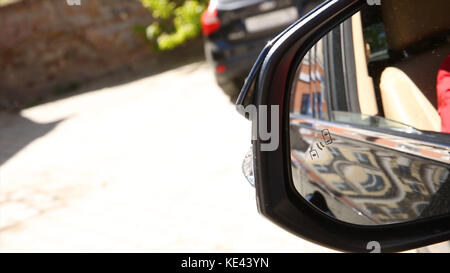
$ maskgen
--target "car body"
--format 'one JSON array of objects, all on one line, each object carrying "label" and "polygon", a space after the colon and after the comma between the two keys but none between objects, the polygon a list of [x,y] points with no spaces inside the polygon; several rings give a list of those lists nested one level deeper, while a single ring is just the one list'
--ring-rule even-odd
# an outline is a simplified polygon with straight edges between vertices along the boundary
[{"label": "car body", "polygon": [[[299,236],[322,245],[344,251],[367,251],[374,241],[381,246],[382,251],[402,251],[450,239],[450,189],[450,136],[440,131],[441,116],[437,115],[434,82],[440,64],[450,52],[450,21],[444,12],[450,8],[450,2],[443,0],[412,3],[406,0],[383,0],[380,5],[369,5],[368,1],[343,0],[325,2],[296,23],[292,25],[265,47],[251,70],[237,102],[239,112],[247,116],[246,108],[276,107],[280,111],[265,113],[272,118],[251,119],[260,128],[275,128],[280,133],[278,146],[272,150],[263,149],[269,139],[256,133],[252,141],[253,171],[259,212],[276,224]],[[431,15],[436,18],[421,21]]]},{"label": "car body", "polygon": [[217,82],[232,99],[236,99],[244,80],[262,48],[274,37],[286,27],[298,19],[302,13],[311,8],[320,1],[306,0],[212,0],[202,16],[202,25],[204,37],[205,51],[206,58],[213,68]]}]

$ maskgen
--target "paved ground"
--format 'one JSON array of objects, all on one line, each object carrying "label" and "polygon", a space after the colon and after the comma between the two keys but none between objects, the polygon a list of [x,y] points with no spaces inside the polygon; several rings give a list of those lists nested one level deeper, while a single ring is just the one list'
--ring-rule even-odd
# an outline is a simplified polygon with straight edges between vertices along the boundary
[{"label": "paved ground", "polygon": [[241,160],[249,147],[250,124],[236,113],[233,107],[215,84],[208,66],[201,61],[165,73],[105,89],[85,93],[27,109],[19,115],[0,114],[0,250],[33,251],[51,250],[70,251],[124,250],[129,251],[265,251],[325,252],[329,250],[299,239],[277,227],[257,214],[253,189],[245,180],[241,173]]}]

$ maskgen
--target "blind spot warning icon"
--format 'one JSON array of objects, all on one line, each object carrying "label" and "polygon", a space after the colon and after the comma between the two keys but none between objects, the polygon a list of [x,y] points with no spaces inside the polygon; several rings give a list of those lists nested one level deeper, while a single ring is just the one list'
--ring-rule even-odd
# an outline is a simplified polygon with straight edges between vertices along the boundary
[{"label": "blind spot warning icon", "polygon": [[323,150],[323,146],[324,148],[325,146],[322,142],[318,142],[317,144],[316,142],[316,146],[321,150]]},{"label": "blind spot warning icon", "polygon": [[327,145],[329,145],[333,143],[332,138],[329,130],[328,129],[324,129],[323,131],[322,129],[322,136]]},{"label": "blind spot warning icon", "polygon": [[319,158],[319,155],[316,149],[311,149],[310,152],[310,156],[313,161],[315,158]]}]

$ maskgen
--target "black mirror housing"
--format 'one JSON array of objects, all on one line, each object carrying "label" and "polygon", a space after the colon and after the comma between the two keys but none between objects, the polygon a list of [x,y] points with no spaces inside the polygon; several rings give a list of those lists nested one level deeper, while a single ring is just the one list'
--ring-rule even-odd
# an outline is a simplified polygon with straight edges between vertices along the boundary
[{"label": "black mirror housing", "polygon": [[[450,215],[445,215],[395,224],[372,226],[366,226],[347,223],[336,219],[322,212],[298,194],[293,185],[290,163],[289,114],[288,85],[294,76],[292,67],[298,64],[312,46],[328,32],[360,10],[368,2],[364,0],[342,0],[338,1],[327,1],[315,9],[274,39],[268,47],[262,52],[258,61],[251,73],[238,100],[237,105],[255,103],[257,107],[263,105],[278,105],[280,110],[277,118],[279,122],[280,144],[275,151],[264,151],[260,146],[266,142],[259,137],[253,141],[254,167],[258,211],[276,224],[300,237],[324,246],[342,251],[357,252],[369,252],[370,242],[376,241],[380,244],[382,252],[397,252],[420,247],[450,239]],[[254,94],[249,92],[253,88]]]}]

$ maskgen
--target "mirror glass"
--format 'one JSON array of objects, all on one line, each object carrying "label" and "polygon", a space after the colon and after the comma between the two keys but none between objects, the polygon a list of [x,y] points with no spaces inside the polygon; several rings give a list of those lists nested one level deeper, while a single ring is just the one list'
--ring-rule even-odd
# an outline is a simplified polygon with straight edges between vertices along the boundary
[{"label": "mirror glass", "polygon": [[450,0],[421,1],[397,0],[383,0],[380,5],[367,6],[330,32],[315,44],[294,68],[290,94],[290,130],[291,164],[293,184],[300,195],[326,214],[346,222],[364,225],[391,224],[447,214],[450,210],[450,91]]}]

